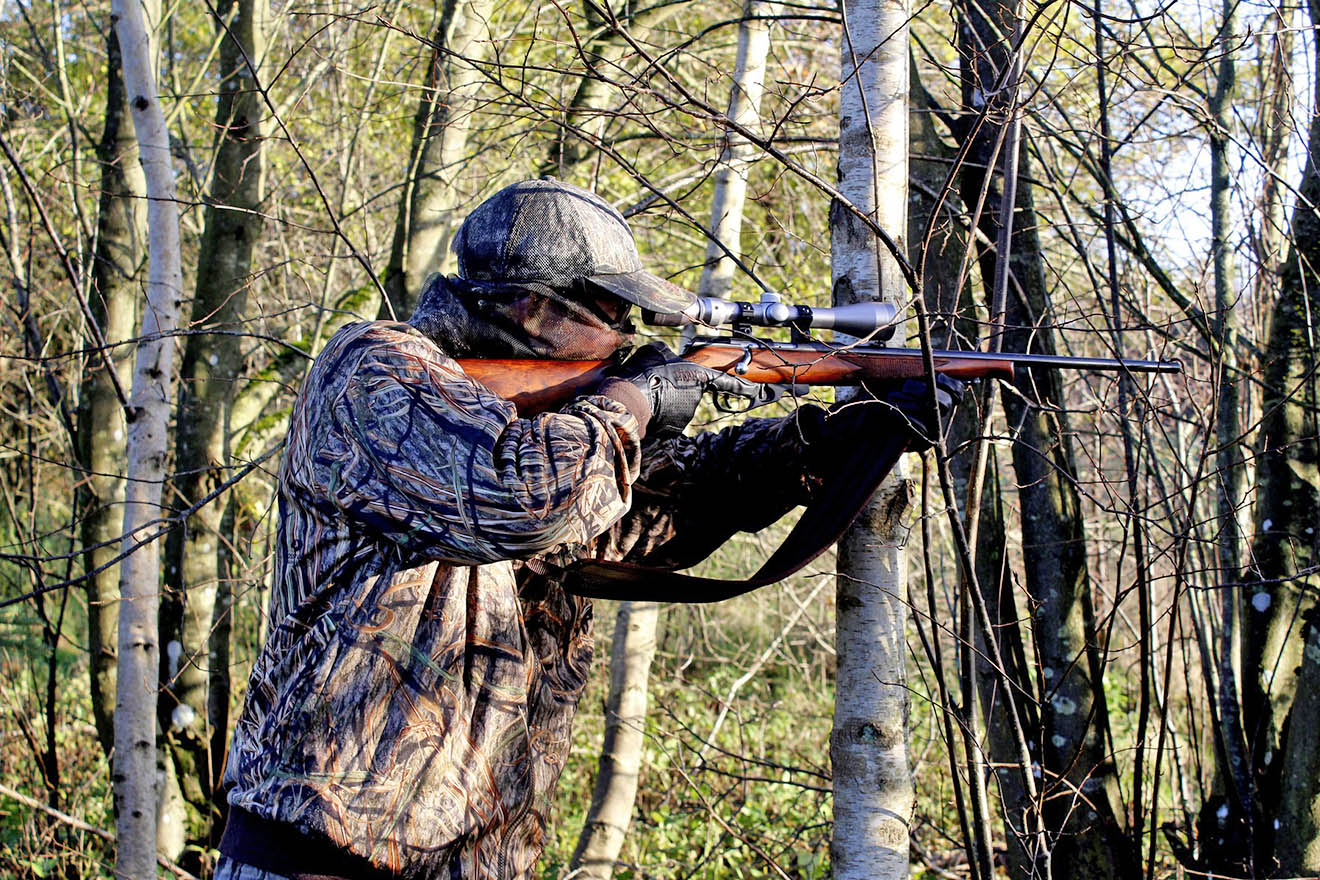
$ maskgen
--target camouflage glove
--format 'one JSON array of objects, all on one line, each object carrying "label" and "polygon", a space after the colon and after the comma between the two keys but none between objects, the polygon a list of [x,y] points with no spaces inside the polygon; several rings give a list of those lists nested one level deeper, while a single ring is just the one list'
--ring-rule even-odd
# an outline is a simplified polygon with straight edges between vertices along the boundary
[{"label": "camouflage glove", "polygon": [[[813,407],[802,407],[797,414],[801,435],[806,444],[805,461],[810,472],[823,479],[841,468],[847,468],[855,456],[876,438],[891,435],[897,430],[908,437],[908,450],[923,451],[931,446],[935,427],[929,424],[929,386],[925,380],[914,378],[887,383],[867,382],[863,393],[846,403],[835,404],[826,412]],[[964,390],[964,382],[937,374],[936,391],[942,424],[946,424]]]}]

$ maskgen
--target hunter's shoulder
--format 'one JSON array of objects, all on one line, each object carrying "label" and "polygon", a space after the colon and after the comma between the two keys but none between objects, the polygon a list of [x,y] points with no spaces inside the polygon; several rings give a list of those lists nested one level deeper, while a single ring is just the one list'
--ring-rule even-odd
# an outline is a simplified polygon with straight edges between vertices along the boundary
[{"label": "hunter's shoulder", "polygon": [[435,343],[408,324],[391,321],[362,321],[346,325],[334,333],[315,361],[310,379],[316,384],[322,386],[339,384],[365,373],[415,369],[418,365],[449,366],[453,363]]},{"label": "hunter's shoulder", "polygon": [[364,353],[375,352],[388,355],[392,351],[407,352],[442,359],[445,355],[435,343],[409,324],[399,321],[355,321],[335,331],[317,361],[351,351]]}]

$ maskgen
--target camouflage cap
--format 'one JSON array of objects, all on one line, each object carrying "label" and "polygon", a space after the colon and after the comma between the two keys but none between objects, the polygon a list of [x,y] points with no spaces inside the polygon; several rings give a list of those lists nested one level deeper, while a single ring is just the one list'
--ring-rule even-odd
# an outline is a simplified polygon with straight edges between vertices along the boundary
[{"label": "camouflage cap", "polygon": [[695,301],[694,294],[644,270],[630,228],[620,213],[595,193],[549,178],[523,181],[503,188],[472,211],[460,227],[452,243],[461,277],[473,281],[542,282],[562,290],[583,277],[624,300],[660,313],[680,313]]}]

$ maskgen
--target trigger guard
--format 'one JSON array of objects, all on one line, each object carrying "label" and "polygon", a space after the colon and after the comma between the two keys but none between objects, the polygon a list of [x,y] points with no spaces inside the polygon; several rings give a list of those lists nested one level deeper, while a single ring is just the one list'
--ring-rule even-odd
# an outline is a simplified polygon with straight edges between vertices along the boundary
[{"label": "trigger guard", "polygon": [[[743,413],[751,409],[755,402],[753,398],[727,391],[717,391],[712,395],[714,407],[720,412],[729,415]],[[739,407],[730,404],[731,400],[740,400],[745,401],[746,405]]]}]

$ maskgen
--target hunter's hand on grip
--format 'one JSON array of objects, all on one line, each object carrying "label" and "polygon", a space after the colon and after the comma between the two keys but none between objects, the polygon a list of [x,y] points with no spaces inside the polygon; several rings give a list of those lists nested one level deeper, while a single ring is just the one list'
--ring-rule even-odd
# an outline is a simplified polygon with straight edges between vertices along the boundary
[{"label": "hunter's hand on grip", "polygon": [[755,395],[755,385],[739,378],[686,361],[674,354],[660,342],[641,347],[623,363],[616,374],[617,378],[630,382],[646,395],[651,406],[652,416],[647,428],[647,434],[673,435],[681,433],[692,420],[703,393],[709,390],[743,396]]}]

